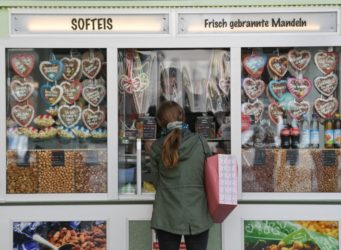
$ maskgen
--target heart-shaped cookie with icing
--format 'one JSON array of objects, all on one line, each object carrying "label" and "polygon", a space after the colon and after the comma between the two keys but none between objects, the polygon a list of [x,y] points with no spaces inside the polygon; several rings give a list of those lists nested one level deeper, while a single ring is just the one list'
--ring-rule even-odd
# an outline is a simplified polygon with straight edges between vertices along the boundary
[{"label": "heart-shaped cookie with icing", "polygon": [[338,109],[338,106],[339,104],[337,99],[331,96],[328,99],[318,98],[314,101],[314,107],[316,111],[322,118],[333,117],[333,116]]},{"label": "heart-shaped cookie with icing", "polygon": [[288,93],[287,86],[287,80],[271,80],[269,83],[268,87],[271,94],[276,100],[280,102],[284,100],[286,92],[287,93]]},{"label": "heart-shaped cookie with icing", "polygon": [[63,62],[64,67],[63,76],[65,79],[70,81],[76,78],[80,72],[81,66],[81,60],[77,58],[73,57],[69,58],[67,57],[65,57],[61,59],[62,64]]},{"label": "heart-shaped cookie with icing", "polygon": [[249,116],[253,115],[255,119],[256,122],[258,122],[262,116],[264,109],[264,104],[259,100],[254,101],[256,102],[250,103],[243,103],[242,106],[242,112]]},{"label": "heart-shaped cookie with icing", "polygon": [[287,73],[288,67],[288,60],[286,56],[282,55],[280,56],[274,56],[269,58],[268,63],[268,67],[270,75],[274,75],[276,79],[277,78],[281,78]]},{"label": "heart-shaped cookie with icing", "polygon": [[26,100],[33,94],[34,90],[34,83],[29,81],[25,81],[23,82],[19,80],[12,80],[10,84],[10,87],[11,93],[14,99],[19,102],[22,102]]},{"label": "heart-shaped cookie with icing", "polygon": [[85,126],[90,130],[95,130],[95,129],[100,127],[105,120],[105,115],[103,111],[99,110],[94,111],[89,108],[88,109],[84,109],[82,113],[82,120]]},{"label": "heart-shaped cookie with icing", "polygon": [[106,88],[102,85],[91,85],[84,87],[82,93],[83,98],[91,105],[95,107],[96,107],[101,103],[104,98],[106,94]]},{"label": "heart-shaped cookie with icing", "polygon": [[10,61],[12,68],[16,74],[23,78],[24,78],[28,77],[33,70],[35,62],[35,58],[34,54],[30,53],[21,53],[17,54],[13,54],[10,59]]},{"label": "heart-shaped cookie with icing", "polygon": [[326,76],[319,76],[314,79],[314,84],[317,90],[322,94],[328,97],[332,95],[336,89],[338,85],[338,77],[333,73],[330,74]]},{"label": "heart-shaped cookie with icing", "polygon": [[272,102],[268,107],[268,115],[270,119],[274,124],[278,124],[279,120],[279,117],[283,117],[283,116],[285,112],[281,106],[277,103],[276,102]]},{"label": "heart-shaped cookie with icing", "polygon": [[264,92],[265,88],[265,84],[263,80],[259,79],[255,79],[247,77],[243,81],[243,88],[245,93],[248,97],[249,99],[254,100],[258,98]]},{"label": "heart-shaped cookie with icing", "polygon": [[41,86],[40,90],[40,94],[43,100],[49,105],[53,106],[57,104],[61,99],[63,95],[63,89],[61,86],[57,85],[50,86],[49,84],[45,84]]},{"label": "heart-shaped cookie with icing", "polygon": [[288,60],[293,69],[297,70],[298,71],[303,71],[308,65],[311,59],[311,53],[307,50],[299,50],[293,49],[288,52]]},{"label": "heart-shaped cookie with icing", "polygon": [[12,118],[19,126],[26,127],[31,123],[34,117],[35,113],[34,107],[33,106],[28,104],[24,105],[18,105],[20,104],[13,106],[11,110],[11,114]]},{"label": "heart-shaped cookie with icing", "polygon": [[61,61],[57,60],[53,60],[51,61],[42,61],[39,66],[40,71],[41,73],[44,77],[46,79],[50,82],[54,82],[60,79],[63,73],[64,69],[63,63]]},{"label": "heart-shaped cookie with icing", "polygon": [[97,76],[101,69],[101,61],[99,58],[95,57],[93,58],[86,58],[82,60],[82,71],[85,76],[90,79],[93,79]]},{"label": "heart-shaped cookie with icing", "polygon": [[63,88],[63,93],[62,97],[65,102],[69,104],[73,104],[74,103],[78,100],[80,96],[82,91],[82,87],[81,83],[77,80],[73,80],[72,82],[64,81],[59,85]]},{"label": "heart-shaped cookie with icing", "polygon": [[245,56],[242,63],[243,63],[244,68],[251,77],[255,78],[259,78],[262,74],[264,70],[266,63],[266,56],[264,55],[250,54],[252,55]]},{"label": "heart-shaped cookie with icing", "polygon": [[337,65],[339,60],[337,52],[331,51],[320,51],[315,54],[314,59],[316,65],[319,70],[323,73],[327,75],[334,71]]},{"label": "heart-shaped cookie with icing", "polygon": [[288,78],[288,80],[287,87],[290,93],[294,96],[296,100],[300,101],[301,100],[310,93],[312,86],[311,80],[305,77],[303,78]]},{"label": "heart-shaped cookie with icing", "polygon": [[63,126],[70,128],[74,126],[80,121],[81,117],[81,109],[79,106],[75,105],[71,106],[65,105],[61,105],[58,109],[58,117]]},{"label": "heart-shaped cookie with icing", "polygon": [[304,114],[308,114],[309,110],[310,110],[310,106],[309,102],[305,101],[300,102],[294,101],[290,102],[289,101],[288,108],[288,112],[291,117],[297,120],[301,120]]}]

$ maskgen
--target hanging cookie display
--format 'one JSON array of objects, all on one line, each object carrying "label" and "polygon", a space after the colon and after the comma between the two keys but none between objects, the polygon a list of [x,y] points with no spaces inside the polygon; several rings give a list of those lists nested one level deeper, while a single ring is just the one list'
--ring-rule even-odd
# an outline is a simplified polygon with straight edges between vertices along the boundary
[{"label": "hanging cookie display", "polygon": [[318,92],[321,93],[321,97],[316,99],[314,102],[314,107],[317,113],[323,118],[332,117],[338,109],[338,101],[333,95],[338,85],[338,76],[332,72],[335,70],[339,60],[338,53],[335,52],[331,46],[327,51],[320,51],[316,52],[314,56],[314,60],[315,64],[319,71],[324,74],[321,76],[317,76],[314,80],[314,85]]},{"label": "hanging cookie display", "polygon": [[[311,59],[311,54],[308,50],[304,50],[292,49],[288,52],[289,70],[290,71],[303,72],[308,66]],[[291,74],[294,75],[294,73]]]},{"label": "hanging cookie display", "polygon": [[26,127],[30,125],[35,115],[35,111],[34,107],[30,104],[26,103],[27,104],[17,104],[12,107],[11,112],[11,116],[12,118],[19,126]]},{"label": "hanging cookie display", "polygon": [[90,106],[88,108],[83,110],[82,113],[82,119],[83,123],[90,131],[94,130],[98,128],[102,125],[105,120],[105,113],[98,107],[97,106],[97,110],[93,111]]},{"label": "hanging cookie display", "polygon": [[304,114],[308,114],[310,110],[310,103],[307,101],[303,101],[299,102],[295,100],[296,101],[293,101],[289,102],[288,106],[289,106],[288,112],[289,114],[293,119],[300,120],[302,119]]},{"label": "hanging cookie display", "polygon": [[75,104],[71,106],[67,105],[61,105],[58,109],[58,116],[59,120],[64,127],[69,128],[73,127],[77,125],[81,118],[82,108]]},{"label": "hanging cookie display", "polygon": [[102,62],[101,57],[103,57],[103,55],[101,55],[99,51],[96,52],[92,49],[90,49],[89,52],[85,53],[84,54],[81,62],[82,66],[82,71],[83,75],[89,79],[95,79],[100,71],[102,66]]},{"label": "hanging cookie display", "polygon": [[264,109],[264,104],[259,100],[257,100],[252,103],[247,102],[242,104],[242,112],[247,115],[250,116],[254,116],[255,122],[257,122],[261,119]]},{"label": "hanging cookie display", "polygon": [[23,78],[27,78],[30,75],[34,68],[35,62],[35,54],[30,52],[19,52],[21,53],[16,53],[11,55],[10,59],[10,63],[13,70],[17,75]]},{"label": "hanging cookie display", "polygon": [[83,87],[82,93],[82,97],[91,105],[95,107],[96,107],[101,103],[104,98],[106,94],[106,89],[104,85],[96,84],[96,79],[93,84]]},{"label": "hanging cookie display", "polygon": [[60,60],[63,64],[64,65],[63,78],[66,80],[71,81],[78,78],[78,76],[81,72],[81,68],[82,64],[81,60],[77,58],[72,56],[72,52],[71,54],[71,57],[64,57]]},{"label": "hanging cookie display", "polygon": [[67,104],[73,104],[80,98],[82,91],[82,84],[77,80],[73,80],[71,81],[64,81],[60,83],[60,87],[63,89],[63,93],[62,98]]},{"label": "hanging cookie display", "polygon": [[276,102],[273,102],[269,104],[268,109],[268,115],[270,119],[274,124],[278,124],[281,116],[282,118],[285,113],[284,109]]},{"label": "hanging cookie display", "polygon": [[50,83],[44,83],[40,88],[40,93],[41,97],[47,105],[52,106],[54,106],[59,103],[59,102],[62,98],[63,94],[63,89],[61,86],[57,85],[50,85]]},{"label": "hanging cookie display", "polygon": [[34,87],[35,83],[31,80],[24,80],[26,79],[19,80],[15,79],[10,82],[10,88],[11,94],[13,97],[17,102],[21,102],[25,101],[32,96],[32,95],[34,91]]},{"label": "hanging cookie display", "polygon": [[42,61],[39,66],[40,71],[42,76],[49,82],[54,82],[58,81],[61,77],[63,73],[64,67],[63,63],[60,61],[55,59],[54,55],[52,55],[53,57],[53,59],[48,61]]}]

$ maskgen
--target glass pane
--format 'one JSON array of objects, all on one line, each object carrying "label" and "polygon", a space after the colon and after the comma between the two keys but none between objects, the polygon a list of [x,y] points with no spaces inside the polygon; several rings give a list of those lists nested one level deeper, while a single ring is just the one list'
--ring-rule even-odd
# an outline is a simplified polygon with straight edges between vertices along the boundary
[{"label": "glass pane", "polygon": [[248,48],[242,49],[242,101],[241,105],[242,133],[242,182],[243,192],[340,192],[341,182],[338,181],[340,173],[341,123],[340,117],[339,58],[340,48],[323,47],[309,48]]},{"label": "glass pane", "polygon": [[119,136],[120,140],[119,147],[119,189],[121,194],[138,193],[137,182],[137,168],[141,168],[141,193],[150,193],[155,191],[149,165],[150,158],[149,153],[151,145],[161,136],[161,131],[157,124],[155,117],[157,105],[166,100],[172,100],[178,103],[185,109],[187,122],[191,131],[202,134],[209,142],[211,148],[214,153],[230,153],[230,54],[229,50],[223,49],[155,49],[151,50],[143,49],[120,49],[118,53],[119,57],[118,67],[119,91]]},{"label": "glass pane", "polygon": [[7,67],[6,73],[7,79],[7,98],[7,194],[31,193],[107,193],[107,143],[106,120],[107,107],[106,94],[106,49],[6,49]]}]

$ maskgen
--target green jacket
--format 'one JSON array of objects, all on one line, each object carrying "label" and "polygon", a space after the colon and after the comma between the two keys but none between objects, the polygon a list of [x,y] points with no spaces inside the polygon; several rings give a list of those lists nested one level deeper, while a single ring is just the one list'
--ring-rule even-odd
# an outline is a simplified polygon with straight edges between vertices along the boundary
[{"label": "green jacket", "polygon": [[164,137],[160,138],[153,144],[151,152],[151,167],[155,177],[156,191],[151,224],[151,228],[158,229],[177,234],[197,234],[207,230],[211,227],[212,221],[208,211],[207,202],[203,183],[205,154],[209,155],[210,151],[206,140],[192,133],[188,130],[183,131],[183,140],[179,149],[179,154],[180,158],[178,164],[175,168],[167,169],[163,166],[161,159],[162,146]]}]

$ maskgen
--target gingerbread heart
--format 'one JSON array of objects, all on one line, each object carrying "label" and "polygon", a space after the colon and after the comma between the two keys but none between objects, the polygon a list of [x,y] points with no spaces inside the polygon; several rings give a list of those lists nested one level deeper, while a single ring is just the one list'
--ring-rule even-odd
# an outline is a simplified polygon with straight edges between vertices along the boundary
[{"label": "gingerbread heart", "polygon": [[265,88],[265,84],[263,80],[259,79],[253,79],[248,77],[243,80],[243,86],[245,93],[248,97],[249,99],[254,100],[258,98],[264,92]]},{"label": "gingerbread heart", "polygon": [[94,130],[102,125],[102,124],[105,120],[105,115],[103,111],[99,110],[94,111],[89,108],[82,111],[82,120],[85,126],[90,130]]},{"label": "gingerbread heart", "polygon": [[102,85],[94,85],[92,86],[87,86],[83,88],[82,95],[85,100],[91,105],[95,107],[97,107],[101,102],[104,98],[106,94],[106,88]]},{"label": "gingerbread heart", "polygon": [[28,53],[21,53],[19,54],[13,54],[11,57],[10,62],[13,69],[15,73],[23,78],[25,78],[30,75],[30,74],[33,70],[35,62],[35,58],[34,54]]},{"label": "gingerbread heart", "polygon": [[57,85],[50,86],[49,84],[44,84],[40,89],[40,94],[42,98],[48,105],[52,105],[53,106],[57,104],[61,99],[63,95],[63,89],[61,86]]},{"label": "gingerbread heart", "polygon": [[301,120],[304,114],[308,114],[309,110],[310,110],[310,106],[309,102],[305,101],[300,102],[294,101],[290,102],[289,102],[288,106],[288,110],[289,114],[292,118],[297,120]]},{"label": "gingerbread heart", "polygon": [[277,103],[276,102],[272,102],[268,107],[268,115],[270,119],[274,124],[278,124],[279,120],[279,117],[283,117],[283,116],[285,112],[281,106]]},{"label": "gingerbread heart", "polygon": [[275,76],[279,78],[282,78],[286,73],[288,69],[288,61],[286,56],[282,55],[283,56],[274,56],[269,58],[268,63],[268,69],[272,72],[268,72],[271,74],[271,73]]},{"label": "gingerbread heart", "polygon": [[301,100],[310,93],[312,86],[311,80],[305,77],[303,78],[288,78],[288,81],[287,86],[290,93],[294,96],[296,100],[300,101]]},{"label": "gingerbread heart", "polygon": [[330,51],[332,52],[324,51],[320,51],[315,54],[314,59],[316,65],[319,70],[323,73],[327,75],[334,71],[337,65],[339,58],[338,60],[338,55],[336,52]]},{"label": "gingerbread heart", "polygon": [[74,103],[78,100],[80,96],[82,91],[82,87],[81,83],[77,80],[73,80],[72,82],[65,81],[60,84],[60,85],[63,89],[63,93],[62,97],[65,102],[69,104],[73,104]]},{"label": "gingerbread heart", "polygon": [[264,110],[264,104],[259,100],[254,101],[256,102],[250,103],[243,103],[242,106],[242,112],[249,116],[253,115],[254,117],[256,122],[258,122],[262,116],[262,114]]},{"label": "gingerbread heart", "polygon": [[58,117],[60,121],[65,127],[70,128],[74,126],[80,121],[81,117],[81,109],[79,106],[75,105],[71,106],[65,105],[61,105],[58,109]]},{"label": "gingerbread heart", "polygon": [[26,81],[22,82],[18,80],[13,80],[12,82],[11,80],[10,87],[11,93],[15,100],[19,102],[22,102],[26,100],[33,94],[34,88],[34,83],[32,82]]},{"label": "gingerbread heart", "polygon": [[333,117],[334,113],[336,112],[338,108],[338,104],[339,104],[337,99],[331,96],[328,99],[318,98],[314,101],[314,107],[316,111],[322,118]]},{"label": "gingerbread heart", "polygon": [[34,107],[33,106],[28,104],[24,105],[19,105],[19,104],[12,107],[11,112],[12,119],[19,125],[23,127],[27,127],[32,121],[34,117],[35,113]]},{"label": "gingerbread heart", "polygon": [[231,82],[230,77],[227,77],[223,79],[220,79],[218,85],[220,90],[227,96],[229,95],[230,88]]},{"label": "gingerbread heart", "polygon": [[53,60],[51,61],[42,61],[40,64],[39,68],[41,73],[44,77],[46,79],[50,82],[54,82],[60,79],[63,73],[64,69],[63,63],[61,61],[57,60]]},{"label": "gingerbread heart", "polygon": [[269,90],[271,94],[276,100],[280,102],[283,101],[287,92],[287,80],[271,80],[268,86]]},{"label": "gingerbread heart", "polygon": [[88,59],[87,58],[82,60],[82,71],[85,76],[90,79],[94,79],[97,76],[101,69],[101,61],[99,58],[95,57],[94,58]]},{"label": "gingerbread heart", "polygon": [[61,63],[62,62],[64,66],[63,77],[67,80],[71,81],[72,80],[79,74],[81,65],[81,60],[77,58],[73,57],[71,58],[65,57],[61,59]]},{"label": "gingerbread heart", "polygon": [[244,68],[251,77],[255,78],[259,78],[262,74],[264,70],[264,68],[266,64],[266,57],[267,56],[263,55],[252,54],[245,57],[244,58],[242,63],[243,63]]},{"label": "gingerbread heart", "polygon": [[326,76],[319,76],[314,79],[314,84],[317,90],[322,94],[328,97],[332,95],[336,89],[338,84],[338,77],[333,73],[330,74]]},{"label": "gingerbread heart", "polygon": [[303,71],[308,65],[311,59],[311,54],[309,51],[305,50],[301,50],[301,51],[294,49],[293,49],[288,52],[288,60],[293,68],[298,71]]}]

